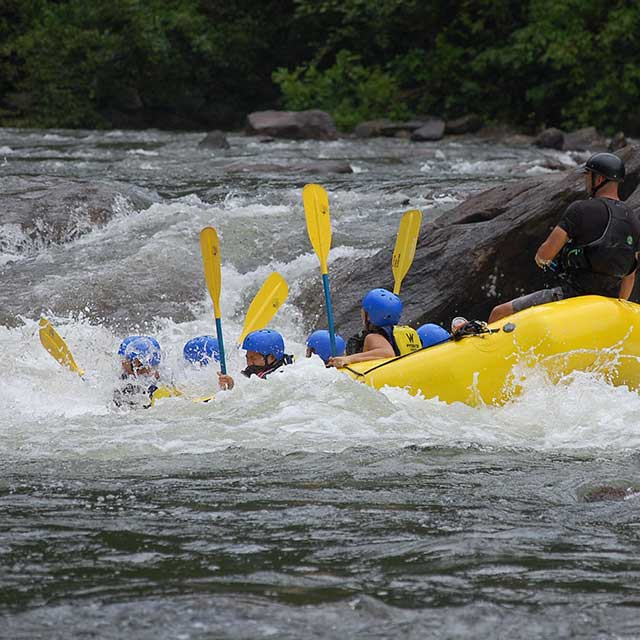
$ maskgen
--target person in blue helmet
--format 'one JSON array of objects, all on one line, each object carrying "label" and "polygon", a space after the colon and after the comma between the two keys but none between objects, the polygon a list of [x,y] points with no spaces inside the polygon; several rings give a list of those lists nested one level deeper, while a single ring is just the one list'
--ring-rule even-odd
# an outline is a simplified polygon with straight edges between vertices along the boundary
[{"label": "person in blue helmet", "polygon": [[147,408],[151,406],[153,397],[158,389],[159,374],[158,367],[161,361],[161,352],[159,343],[155,338],[148,336],[128,336],[121,343],[118,353],[122,358],[122,372],[121,379],[127,383],[114,391],[113,400],[117,407],[126,406]]},{"label": "person in blue helmet", "polygon": [[[246,336],[241,347],[246,350],[246,359],[247,367],[241,371],[243,375],[249,378],[254,375],[260,378],[265,378],[278,369],[293,362],[293,357],[285,353],[284,337],[278,332],[270,329],[261,329],[250,333]],[[235,383],[231,375],[218,373],[220,389],[232,389]]]},{"label": "person in blue helmet", "polygon": [[433,323],[426,323],[419,327],[417,331],[419,337],[423,348],[434,346],[447,341],[451,339],[451,334],[442,327]]},{"label": "person in blue helmet", "polygon": [[[328,362],[331,357],[331,353],[330,334],[328,330],[323,329],[314,331],[308,338],[306,342],[306,357],[310,357],[315,354],[319,356],[328,367]],[[339,335],[335,333],[336,356],[342,356],[345,352],[346,344],[343,338]]]},{"label": "person in blue helmet", "polygon": [[204,335],[192,338],[185,343],[183,350],[183,356],[186,361],[201,366],[206,366],[213,361],[219,362],[220,358],[218,341],[216,337],[209,335]]},{"label": "person in blue helmet", "polygon": [[[420,348],[419,339],[414,329],[407,327],[402,327],[402,331],[408,335],[407,339],[399,335],[396,329],[402,313],[403,305],[398,296],[383,288],[377,288],[368,292],[363,299],[361,312],[364,328],[361,332],[348,341],[346,349],[347,355],[330,358],[328,362],[329,366],[343,367],[353,363],[392,357],[413,351]],[[401,339],[403,344],[398,344]]]}]

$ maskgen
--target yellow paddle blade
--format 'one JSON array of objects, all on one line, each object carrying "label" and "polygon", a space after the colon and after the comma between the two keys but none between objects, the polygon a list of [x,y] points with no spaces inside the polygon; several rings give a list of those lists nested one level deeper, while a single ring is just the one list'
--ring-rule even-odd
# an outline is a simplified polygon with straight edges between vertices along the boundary
[{"label": "yellow paddle blade", "polygon": [[324,188],[316,184],[307,184],[303,189],[303,201],[308,233],[312,246],[320,261],[322,274],[328,274],[327,261],[331,243],[331,226],[328,197]]},{"label": "yellow paddle blade", "polygon": [[40,340],[43,346],[59,364],[82,377],[84,372],[76,363],[73,356],[64,340],[56,331],[47,318],[42,317],[39,322],[39,334]]},{"label": "yellow paddle blade", "polygon": [[216,318],[220,318],[221,267],[220,246],[218,236],[216,230],[212,227],[205,227],[200,234],[200,242],[205,278],[208,290],[214,306],[214,314]]},{"label": "yellow paddle blade", "polygon": [[406,275],[413,261],[415,254],[421,222],[422,215],[419,210],[411,210],[404,214],[400,224],[392,259],[392,270],[394,278],[394,294],[399,294],[402,281]]},{"label": "yellow paddle blade", "polygon": [[288,287],[287,283],[281,275],[277,273],[272,273],[265,281],[262,286],[253,299],[248,309],[242,333],[236,342],[241,345],[248,334],[252,332],[266,327],[288,296]]},{"label": "yellow paddle blade", "polygon": [[163,399],[170,398],[181,397],[195,403],[205,403],[210,401],[215,398],[215,395],[196,397],[186,397],[182,391],[174,387],[168,387],[160,386],[153,394],[151,401],[151,406],[155,406],[156,402]]}]

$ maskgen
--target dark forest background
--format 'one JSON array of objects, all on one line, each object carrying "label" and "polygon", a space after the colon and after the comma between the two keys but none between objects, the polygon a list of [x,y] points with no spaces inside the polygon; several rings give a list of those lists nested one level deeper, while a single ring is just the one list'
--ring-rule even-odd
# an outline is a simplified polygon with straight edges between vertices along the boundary
[{"label": "dark forest background", "polygon": [[631,135],[640,134],[640,2],[632,0],[25,0],[0,0],[0,126],[109,128],[116,127],[193,129],[238,128],[250,111],[272,108],[293,109],[321,108],[330,112],[341,129],[347,131],[360,121],[381,117],[401,119],[430,114],[450,118],[475,112],[489,122],[509,124],[531,132],[546,125],[570,129],[593,125],[608,134],[620,129]]}]

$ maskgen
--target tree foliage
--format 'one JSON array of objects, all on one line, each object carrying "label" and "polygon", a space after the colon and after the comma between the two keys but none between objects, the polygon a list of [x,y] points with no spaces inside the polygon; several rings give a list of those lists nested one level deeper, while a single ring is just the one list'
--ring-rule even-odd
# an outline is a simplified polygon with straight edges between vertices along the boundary
[{"label": "tree foliage", "polygon": [[0,5],[0,124],[67,127],[152,126],[191,128],[239,125],[248,111],[279,106],[292,109],[321,108],[331,111],[339,126],[348,129],[362,119],[430,114],[453,117],[474,111],[489,120],[503,121],[533,129],[543,125],[573,128],[594,124],[606,132],[621,128],[631,134],[640,133],[640,43],[640,4],[617,0],[322,0],[114,0],[4,0]]}]

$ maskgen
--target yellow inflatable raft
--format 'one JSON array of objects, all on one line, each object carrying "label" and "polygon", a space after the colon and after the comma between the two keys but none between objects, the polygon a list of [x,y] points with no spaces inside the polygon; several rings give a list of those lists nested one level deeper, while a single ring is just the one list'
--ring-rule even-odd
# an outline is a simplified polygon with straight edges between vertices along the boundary
[{"label": "yellow inflatable raft", "polygon": [[596,296],[583,296],[530,308],[488,326],[493,332],[467,336],[455,342],[451,341],[396,358],[353,364],[343,369],[352,377],[376,388],[387,386],[406,388],[413,395],[420,393],[429,398],[435,397],[449,403],[458,401],[471,405],[504,403],[519,393],[521,381],[533,367],[543,367],[554,382],[574,371],[594,371],[613,384],[638,388],[640,384],[640,304]]}]

